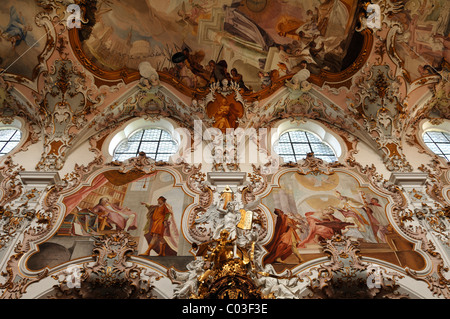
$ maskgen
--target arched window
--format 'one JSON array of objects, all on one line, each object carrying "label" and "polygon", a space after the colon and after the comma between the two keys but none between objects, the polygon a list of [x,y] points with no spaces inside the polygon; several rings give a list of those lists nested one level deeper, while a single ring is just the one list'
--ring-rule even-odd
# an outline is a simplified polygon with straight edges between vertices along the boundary
[{"label": "arched window", "polygon": [[305,158],[308,153],[314,152],[314,156],[328,162],[338,161],[335,153],[331,147],[324,143],[321,139],[311,132],[300,130],[293,130],[282,134],[274,146],[275,152],[284,159],[285,162],[296,162]]},{"label": "arched window", "polygon": [[427,147],[433,152],[437,155],[443,157],[450,163],[450,134],[446,132],[438,131],[426,131],[423,135],[423,140]]},{"label": "arched window", "polygon": [[155,128],[151,128],[147,129],[141,129],[134,133],[127,139],[121,142],[115,149],[113,160],[123,161],[129,158],[137,156],[141,151],[146,153],[148,157],[152,158],[156,161],[168,161],[171,156],[177,152],[178,144],[167,131]]},{"label": "arched window", "polygon": [[7,127],[9,128],[0,128],[0,156],[4,156],[10,152],[19,144],[21,140],[22,134],[20,130],[16,128],[11,128]]}]

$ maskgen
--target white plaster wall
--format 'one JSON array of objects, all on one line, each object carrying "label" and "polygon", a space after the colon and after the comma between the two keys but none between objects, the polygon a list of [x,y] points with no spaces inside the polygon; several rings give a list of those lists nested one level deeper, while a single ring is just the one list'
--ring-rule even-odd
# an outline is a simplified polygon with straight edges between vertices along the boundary
[{"label": "white plaster wall", "polygon": [[72,151],[67,158],[65,163],[63,167],[59,172],[61,178],[63,177],[68,173],[72,172],[75,168],[75,164],[88,166],[87,165],[94,160],[95,156],[93,152],[89,150],[90,146],[89,141],[85,141],[85,142],[81,144],[78,148]]},{"label": "white plaster wall", "polygon": [[376,168],[378,173],[383,174],[384,178],[388,179],[391,173],[386,167],[381,157],[371,148],[366,144],[362,142],[359,142],[356,148],[358,152],[354,156],[355,160],[363,166],[370,165],[374,164]]}]

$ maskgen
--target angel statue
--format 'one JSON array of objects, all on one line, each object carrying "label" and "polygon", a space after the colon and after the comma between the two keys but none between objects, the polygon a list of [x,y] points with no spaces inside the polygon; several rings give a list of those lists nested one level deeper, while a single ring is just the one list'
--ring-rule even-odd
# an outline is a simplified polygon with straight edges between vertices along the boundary
[{"label": "angel statue", "polygon": [[212,238],[218,238],[219,236],[220,230],[224,229],[224,224],[223,213],[217,209],[216,205],[211,205],[202,215],[196,218],[193,224],[202,224],[207,223],[211,225],[211,227],[214,231]]},{"label": "angel statue", "polygon": [[139,70],[141,77],[140,81],[138,85],[138,86],[142,91],[155,94],[159,90],[160,84],[159,75],[149,62],[143,62],[139,64]]},{"label": "angel statue", "polygon": [[223,206],[222,207],[222,209],[226,209],[228,202],[234,200],[234,193],[230,187],[228,184],[220,194],[219,203],[218,201],[217,207]]},{"label": "angel statue", "polygon": [[294,100],[298,98],[305,93],[311,90],[312,86],[308,80],[310,76],[310,72],[307,68],[307,61],[303,60],[300,64],[301,69],[288,81],[286,81],[286,86],[290,92],[290,99]]},{"label": "angel statue", "polygon": [[179,284],[174,290],[174,299],[185,299],[196,293],[199,285],[199,281],[198,279],[204,272],[205,261],[201,258],[194,260],[186,265],[188,272],[184,272],[177,271],[173,268],[168,269],[168,275],[174,284]]}]

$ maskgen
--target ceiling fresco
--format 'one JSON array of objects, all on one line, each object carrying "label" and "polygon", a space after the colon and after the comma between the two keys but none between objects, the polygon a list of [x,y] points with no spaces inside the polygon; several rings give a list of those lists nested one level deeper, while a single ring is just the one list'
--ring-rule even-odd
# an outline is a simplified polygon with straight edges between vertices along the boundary
[{"label": "ceiling fresco", "polygon": [[407,1],[404,6],[403,10],[392,16],[393,21],[398,22],[405,31],[396,37],[393,45],[398,55],[404,63],[405,70],[408,72],[407,77],[410,82],[416,80],[422,76],[435,73],[449,63],[448,38],[450,25],[448,15],[450,9],[448,1]]},{"label": "ceiling fresco", "polygon": [[300,62],[307,61],[309,69],[318,82],[323,82],[318,76],[335,80],[334,76],[351,67],[354,62],[363,59],[361,53],[369,49],[368,33],[355,31],[362,8],[358,1],[274,1],[261,2],[256,6],[247,1],[171,1],[168,6],[166,1],[137,1],[133,4],[116,1],[91,1],[84,10],[90,13],[89,31],[72,32],[72,44],[83,60],[87,59],[112,77],[120,70],[130,73],[137,70],[142,61],[150,62],[155,69],[166,76],[174,78],[190,89],[203,89],[213,82],[220,82],[225,79],[242,83],[242,87],[247,93],[261,90],[289,74],[293,75],[301,69]]},{"label": "ceiling fresco", "polygon": [[35,79],[39,73],[38,67],[42,61],[41,56],[45,49],[47,40],[46,31],[44,27],[35,24],[35,16],[43,10],[35,1],[21,1],[4,1],[0,10],[0,18],[1,22],[0,27],[0,68],[5,72],[16,74],[31,79]]}]

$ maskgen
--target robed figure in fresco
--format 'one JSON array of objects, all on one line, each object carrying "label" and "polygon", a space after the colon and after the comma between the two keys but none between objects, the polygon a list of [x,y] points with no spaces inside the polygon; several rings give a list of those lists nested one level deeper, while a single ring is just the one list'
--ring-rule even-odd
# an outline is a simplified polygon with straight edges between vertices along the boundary
[{"label": "robed figure in fresco", "polygon": [[[97,205],[93,207],[92,212],[100,216],[103,220],[103,222],[107,222],[111,227],[113,231],[118,229],[127,231],[132,230],[137,228],[137,214],[126,208],[123,208],[110,202],[109,198],[105,197],[102,197]],[[103,229],[103,225],[99,228]]]},{"label": "robed figure in fresco", "polygon": [[270,253],[265,259],[265,263],[267,264],[275,262],[282,262],[294,253],[300,263],[302,259],[297,249],[297,245],[300,241],[300,238],[296,232],[296,228],[300,228],[297,221],[290,217],[282,211],[278,209],[275,209],[274,213],[277,217],[275,231],[273,239],[266,248]]},{"label": "robed figure in fresco", "polygon": [[214,122],[213,127],[220,129],[222,132],[226,132],[226,129],[230,128],[234,129],[238,127],[238,119],[244,115],[244,109],[241,103],[234,100],[234,96],[235,95],[231,94],[225,97],[221,94],[217,94],[214,101],[210,102],[207,106],[206,111],[209,118],[214,118]]},{"label": "robed figure in fresco", "polygon": [[4,30],[2,37],[10,41],[13,49],[15,49],[22,41],[26,43],[30,48],[33,44],[34,39],[28,31],[31,31],[32,29],[31,25],[27,25],[25,19],[20,11],[18,12],[13,5],[10,9],[10,19],[8,24]]},{"label": "robed figure in fresco", "polygon": [[363,201],[364,206],[362,208],[366,213],[369,219],[373,234],[375,235],[378,242],[386,242],[385,236],[388,232],[386,225],[390,224],[389,223],[384,212],[384,209],[382,205],[380,205],[379,201],[376,197],[372,197],[368,201],[366,194],[360,190],[360,194]]},{"label": "robed figure in fresco", "polygon": [[150,255],[151,250],[155,250],[159,256],[176,255],[179,235],[174,218],[173,212],[171,207],[167,202],[166,198],[162,196],[159,196],[157,205],[152,205],[142,202],[141,204],[145,206],[148,211],[147,215],[148,221],[145,227],[146,232],[144,236],[148,243],[148,247],[146,251],[143,255]]},{"label": "robed figure in fresco", "polygon": [[349,225],[351,223],[346,223],[337,218],[333,214],[333,210],[329,208],[320,210],[304,213],[309,227],[309,231],[307,237],[298,244],[298,248],[305,248],[307,244],[318,244],[321,240],[326,239],[330,239],[335,233],[335,229],[327,225],[326,222],[335,222],[342,225],[342,227]]}]

